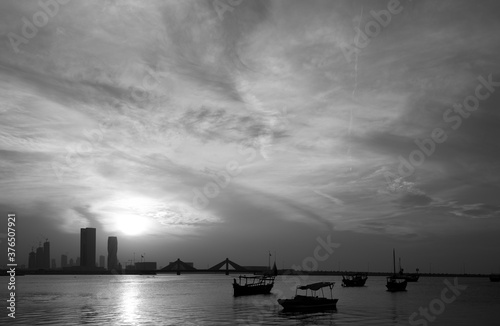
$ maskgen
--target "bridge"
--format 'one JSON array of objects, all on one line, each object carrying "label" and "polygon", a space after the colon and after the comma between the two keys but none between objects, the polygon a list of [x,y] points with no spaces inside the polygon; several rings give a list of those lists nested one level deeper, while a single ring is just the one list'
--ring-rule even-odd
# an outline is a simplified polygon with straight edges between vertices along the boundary
[{"label": "bridge", "polygon": [[179,276],[181,272],[190,273],[221,273],[223,272],[227,275],[232,272],[243,273],[252,273],[256,271],[250,270],[232,261],[228,257],[226,259],[215,265],[207,269],[197,269],[192,266],[192,264],[184,262],[178,258],[175,262],[172,262],[168,265],[159,270],[158,273],[171,273],[175,272]]},{"label": "bridge", "polygon": [[228,275],[229,275],[229,266],[233,267],[234,269],[234,271],[241,272],[247,272],[249,271],[245,268],[233,262],[227,258],[225,260],[215,265],[208,269],[210,271],[217,271],[221,270],[221,267],[225,266],[225,274]]}]

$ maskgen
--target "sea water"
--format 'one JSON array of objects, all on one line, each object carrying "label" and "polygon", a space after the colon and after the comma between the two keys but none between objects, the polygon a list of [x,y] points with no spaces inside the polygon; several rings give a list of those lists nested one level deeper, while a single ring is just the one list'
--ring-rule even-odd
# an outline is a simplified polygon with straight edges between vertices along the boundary
[{"label": "sea water", "polygon": [[[390,293],[385,290],[385,277],[369,277],[364,288],[342,288],[340,276],[278,276],[271,294],[240,297],[233,297],[232,281],[239,275],[197,274],[173,275],[172,274],[151,275],[29,275],[18,277],[16,287],[16,319],[7,317],[6,300],[8,291],[2,287],[0,292],[4,306],[0,319],[1,325],[385,325],[496,325],[500,325],[500,283],[492,283],[486,278],[421,277],[417,283],[409,283],[405,292]],[[295,285],[334,280],[333,297],[339,299],[336,311],[305,313],[285,313],[277,302],[278,298],[284,297],[291,298],[295,293]],[[325,288],[325,295],[330,296],[329,288]]]}]

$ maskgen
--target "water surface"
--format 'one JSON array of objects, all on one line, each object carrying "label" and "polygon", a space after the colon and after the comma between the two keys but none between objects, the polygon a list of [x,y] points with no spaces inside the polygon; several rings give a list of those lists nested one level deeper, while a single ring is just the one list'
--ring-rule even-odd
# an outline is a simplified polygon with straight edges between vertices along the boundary
[{"label": "water surface", "polygon": [[[7,316],[6,308],[0,319],[0,324],[39,325],[385,325],[499,325],[500,309],[500,283],[492,283],[486,278],[459,278],[457,283],[467,286],[451,303],[440,303],[443,290],[447,287],[444,282],[445,278],[421,278],[418,283],[409,283],[406,292],[392,293],[385,291],[385,277],[369,277],[364,288],[342,288],[340,276],[278,276],[272,294],[233,298],[231,282],[236,275],[196,275],[161,275],[151,276],[129,275],[62,275],[29,275],[17,278],[17,306],[15,323]],[[317,313],[284,313],[277,302],[280,297],[292,297],[296,283],[306,284],[320,281],[336,281],[333,293],[334,298],[339,298],[336,311]],[[430,316],[432,321],[418,314],[421,307],[437,313]],[[6,286],[1,286],[1,298],[7,298]],[[448,292],[445,299],[451,297],[454,293]],[[447,278],[452,284],[454,278]],[[416,312],[411,322],[409,318]]]}]

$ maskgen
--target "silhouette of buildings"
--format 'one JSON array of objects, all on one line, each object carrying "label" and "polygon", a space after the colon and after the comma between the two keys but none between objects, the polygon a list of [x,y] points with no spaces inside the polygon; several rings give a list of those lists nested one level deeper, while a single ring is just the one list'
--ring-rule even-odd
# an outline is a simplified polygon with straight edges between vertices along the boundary
[{"label": "silhouette of buildings", "polygon": [[138,271],[155,271],[157,268],[157,263],[155,262],[139,262],[135,263],[135,270]]},{"label": "silhouette of buildings", "polygon": [[105,257],[104,255],[100,255],[99,258],[99,267],[104,268],[105,266]]},{"label": "silhouette of buildings", "polygon": [[80,249],[80,265],[78,266],[89,268],[96,268],[96,228],[81,228]]},{"label": "silhouette of buildings", "polygon": [[80,266],[80,257],[77,257],[75,262],[75,266]]},{"label": "silhouette of buildings", "polygon": [[51,261],[51,267],[52,269],[56,269],[56,259],[53,258]]},{"label": "silhouette of buildings", "polygon": [[32,251],[29,253],[28,268],[31,269],[36,269],[36,255],[32,247]]},{"label": "silhouette of buildings", "polygon": [[61,255],[61,268],[68,267],[68,265],[67,256],[65,255]]},{"label": "silhouette of buildings", "polygon": [[118,244],[117,241],[117,237],[113,236],[109,236],[111,237],[108,237],[108,262],[107,269],[109,270],[113,270],[113,269],[117,270],[119,268],[118,264],[117,253],[117,248]]},{"label": "silhouette of buildings", "polygon": [[38,269],[42,269],[43,267],[43,249],[40,244],[36,251],[35,264],[35,268]]},{"label": "silhouette of buildings", "polygon": [[50,262],[51,264],[50,255],[50,243],[47,238],[43,246],[43,264],[42,268],[45,269],[50,269]]},{"label": "silhouette of buildings", "polygon": [[[69,266],[71,267],[75,265],[73,258],[70,258],[69,262]],[[79,261],[78,262],[79,264]]]}]

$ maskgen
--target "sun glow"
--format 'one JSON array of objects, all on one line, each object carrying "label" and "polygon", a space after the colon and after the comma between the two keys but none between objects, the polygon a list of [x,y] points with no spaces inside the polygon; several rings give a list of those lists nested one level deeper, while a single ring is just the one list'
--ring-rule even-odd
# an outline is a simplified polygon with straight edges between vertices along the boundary
[{"label": "sun glow", "polygon": [[117,229],[126,235],[139,235],[145,232],[148,228],[149,224],[148,220],[139,215],[125,214],[115,218],[115,224]]},{"label": "sun glow", "polygon": [[124,199],[114,200],[108,208],[110,211],[110,215],[113,217],[112,222],[114,229],[126,235],[136,236],[146,232],[151,228],[152,223],[147,213],[153,209],[156,203],[151,199],[143,197],[127,197]]},{"label": "sun glow", "polygon": [[105,224],[110,231],[117,232],[130,236],[136,236],[147,233],[152,234],[164,231],[179,234],[183,234],[191,232],[198,227],[209,224],[220,223],[221,219],[208,213],[200,212],[185,204],[174,199],[160,198],[150,198],[140,195],[127,194],[123,194],[119,198],[107,201],[95,209],[107,217]]}]

